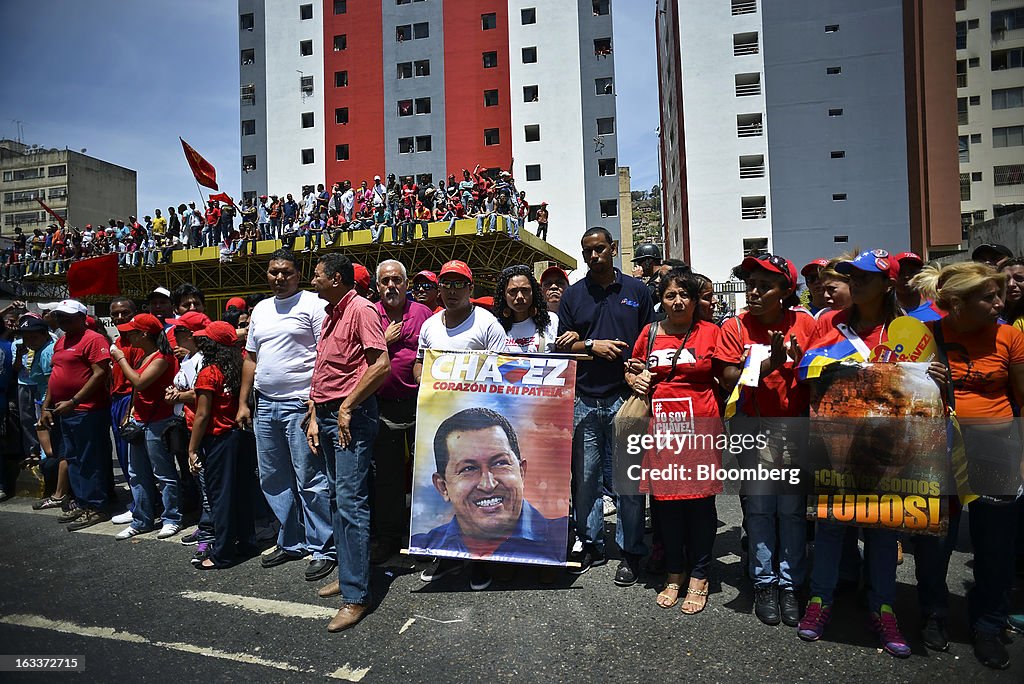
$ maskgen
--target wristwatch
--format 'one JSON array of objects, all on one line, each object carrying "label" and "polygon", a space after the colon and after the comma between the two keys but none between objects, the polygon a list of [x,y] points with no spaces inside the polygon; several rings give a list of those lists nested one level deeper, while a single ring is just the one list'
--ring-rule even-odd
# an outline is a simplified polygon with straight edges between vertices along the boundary
[{"label": "wristwatch", "polygon": [[589,338],[584,341],[585,350],[589,353],[593,352],[594,340]]}]

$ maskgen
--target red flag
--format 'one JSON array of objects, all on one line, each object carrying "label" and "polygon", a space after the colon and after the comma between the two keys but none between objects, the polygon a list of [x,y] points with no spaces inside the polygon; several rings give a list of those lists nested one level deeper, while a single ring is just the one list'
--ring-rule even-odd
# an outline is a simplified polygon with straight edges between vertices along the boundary
[{"label": "red flag", "polygon": [[77,261],[72,263],[67,273],[68,290],[71,297],[76,299],[92,295],[121,295],[118,280],[118,254],[109,254],[101,256]]},{"label": "red flag", "polygon": [[234,203],[231,197],[224,192],[216,194],[211,194],[209,197],[210,201],[227,203],[234,206]]},{"label": "red flag", "polygon": [[189,144],[179,137],[187,161],[197,182],[201,185],[215,190],[219,189],[217,184],[215,168],[193,148]]},{"label": "red flag", "polygon": [[36,201],[40,204],[43,209],[57,220],[61,228],[64,228],[65,224],[65,219],[59,215],[53,210],[49,207],[40,199],[36,197]]}]

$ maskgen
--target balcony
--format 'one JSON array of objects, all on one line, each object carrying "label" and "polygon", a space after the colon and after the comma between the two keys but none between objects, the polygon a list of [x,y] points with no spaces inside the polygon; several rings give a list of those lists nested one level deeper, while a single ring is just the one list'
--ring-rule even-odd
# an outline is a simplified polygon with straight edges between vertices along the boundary
[{"label": "balcony", "polygon": [[255,105],[255,85],[253,84],[242,85],[240,89],[240,97],[241,105]]},{"label": "balcony", "polygon": [[732,0],[731,5],[731,14],[734,16],[746,14],[756,13],[757,9],[757,5],[756,0]]},{"label": "balcony", "polygon": [[762,196],[755,197],[743,197],[741,200],[741,219],[747,220],[767,219],[766,197]]},{"label": "balcony", "polygon": [[959,110],[957,113],[957,121],[958,125],[966,125],[969,123],[969,119],[967,110]]},{"label": "balcony", "polygon": [[745,114],[737,115],[737,136],[741,138],[748,137],[758,137],[763,135],[763,127],[762,114],[757,113],[753,114]]},{"label": "balcony", "polygon": [[741,156],[739,159],[739,177],[742,179],[755,178],[761,178],[765,177],[764,155],[752,155],[750,156]]},{"label": "balcony", "polygon": [[968,84],[967,74],[956,74],[956,88],[966,88]]},{"label": "balcony", "polygon": [[734,48],[734,56],[738,56],[755,55],[759,53],[758,32],[751,32],[745,33],[734,34],[733,38]]},{"label": "balcony", "polygon": [[748,74],[735,74],[735,94],[737,97],[761,95],[760,73],[750,73]]}]

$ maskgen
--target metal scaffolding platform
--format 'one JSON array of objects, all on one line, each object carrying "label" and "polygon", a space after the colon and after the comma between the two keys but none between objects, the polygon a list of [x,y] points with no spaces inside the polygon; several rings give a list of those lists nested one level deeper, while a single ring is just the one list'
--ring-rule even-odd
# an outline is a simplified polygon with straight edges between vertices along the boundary
[{"label": "metal scaffolding platform", "polygon": [[[446,235],[447,222],[436,222],[429,225],[428,237],[400,246],[388,242],[372,243],[369,230],[340,233],[333,245],[322,249],[317,253],[304,252],[304,238],[296,238],[294,248],[305,287],[308,283],[319,255],[331,251],[341,251],[354,261],[373,269],[383,260],[396,259],[402,262],[411,274],[425,269],[437,272],[443,263],[454,258],[465,261],[473,271],[479,295],[490,294],[501,270],[514,263],[545,267],[556,264],[568,270],[576,269],[576,260],[527,231],[522,231],[520,240],[513,240],[504,230],[503,221],[498,222],[498,232],[476,236],[476,219],[463,219],[458,221],[453,235]],[[270,254],[281,246],[281,241],[258,241],[256,254],[251,256],[234,255],[230,263],[221,263],[219,247],[213,247],[173,251],[171,263],[147,267],[119,268],[119,284],[123,295],[140,300],[160,285],[171,289],[189,281],[204,291],[209,307],[222,308],[223,301],[233,296],[268,292],[266,274]],[[18,295],[32,299],[59,299],[67,296],[66,277],[62,274],[29,278],[20,283],[12,283]],[[92,297],[89,302],[108,300],[112,297]]]}]

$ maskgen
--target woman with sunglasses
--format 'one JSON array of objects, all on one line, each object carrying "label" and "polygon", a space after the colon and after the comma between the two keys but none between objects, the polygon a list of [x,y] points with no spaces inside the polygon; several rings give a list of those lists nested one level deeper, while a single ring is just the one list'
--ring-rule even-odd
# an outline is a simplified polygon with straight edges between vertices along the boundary
[{"label": "woman with sunglasses", "polygon": [[[775,469],[796,466],[807,435],[796,418],[808,415],[809,390],[798,382],[795,363],[814,337],[815,322],[796,298],[797,272],[790,260],[771,255],[745,258],[733,273],[746,283],[747,310],[723,322],[718,358],[726,365],[722,373],[723,390],[730,391],[736,386],[747,359],[757,350],[768,351],[757,369],[757,386],[747,393],[730,427],[741,434],[768,436],[766,446],[740,454],[741,466]],[[805,582],[806,500],[802,490],[782,485],[782,481],[743,488],[744,526],[748,536],[749,572],[755,591],[755,614],[764,624],[796,626],[800,616],[796,594]]]},{"label": "woman with sunglasses", "polygon": [[554,312],[549,312],[540,288],[531,268],[524,265],[515,265],[501,271],[496,287],[493,313],[507,333],[506,350],[512,352],[554,352],[556,346],[558,319]]}]

